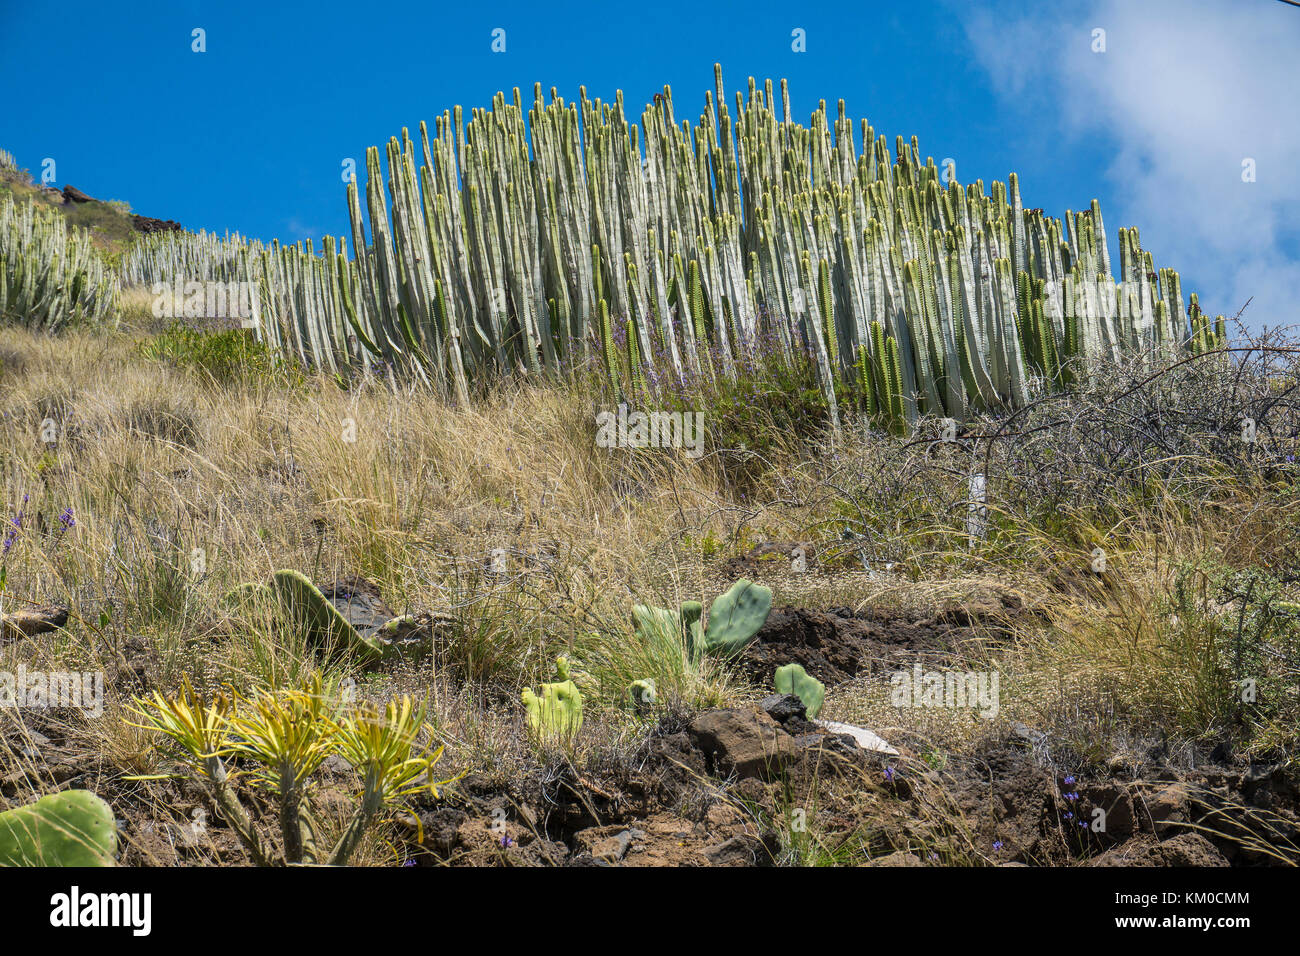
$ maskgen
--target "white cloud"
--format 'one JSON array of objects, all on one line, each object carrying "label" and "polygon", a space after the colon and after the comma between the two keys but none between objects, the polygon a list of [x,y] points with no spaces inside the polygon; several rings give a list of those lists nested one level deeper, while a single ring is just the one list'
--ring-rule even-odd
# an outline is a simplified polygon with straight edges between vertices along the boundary
[{"label": "white cloud", "polygon": [[306,239],[313,239],[318,240],[323,234],[319,228],[306,224],[296,217],[291,217],[286,224],[287,240],[292,243]]},{"label": "white cloud", "polygon": [[[966,18],[967,33],[997,92],[1009,101],[1034,108],[1054,132],[1080,141],[1113,144],[1116,151],[1106,171],[1123,205],[1125,223],[1107,219],[1111,240],[1118,225],[1138,224],[1144,247],[1153,249],[1158,262],[1193,276],[1205,310],[1232,314],[1253,295],[1246,317],[1253,328],[1300,323],[1300,110],[1296,97],[1300,60],[1300,10],[1271,0],[1095,0],[1064,15],[1056,4],[1017,22],[983,13]],[[1105,29],[1106,52],[1092,52],[1093,30]],[[1242,182],[1242,162],[1254,159],[1256,182]]]}]

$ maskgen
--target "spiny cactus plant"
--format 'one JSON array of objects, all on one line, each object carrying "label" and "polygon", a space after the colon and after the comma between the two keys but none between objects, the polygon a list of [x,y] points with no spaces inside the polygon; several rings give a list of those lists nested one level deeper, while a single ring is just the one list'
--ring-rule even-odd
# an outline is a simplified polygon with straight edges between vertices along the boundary
[{"label": "spiny cactus plant", "polygon": [[643,605],[633,606],[634,623],[643,636],[653,640],[679,642],[694,661],[706,655],[724,657],[736,654],[747,644],[764,624],[770,611],[772,594],[769,588],[741,579],[711,603],[706,627],[702,624],[703,604],[693,601],[684,602],[679,611]]},{"label": "spiny cactus plant", "polygon": [[807,717],[811,720],[817,717],[823,705],[825,690],[824,684],[808,674],[800,664],[791,663],[777,668],[774,677],[775,690],[780,694],[797,696],[805,706]]},{"label": "spiny cactus plant", "polygon": [[0,171],[8,171],[12,172],[17,170],[17,166],[15,158],[12,153],[0,148]]},{"label": "spiny cactus plant", "polygon": [[118,842],[117,826],[111,807],[94,793],[84,790],[70,790],[45,796],[29,805],[0,812],[0,866],[83,867],[114,866]]},{"label": "spiny cactus plant", "polygon": [[557,660],[558,681],[542,684],[540,695],[529,688],[524,688],[520,694],[525,707],[529,729],[537,740],[544,743],[568,742],[578,733],[583,721],[583,702],[581,693],[570,677],[567,659],[560,656]]},{"label": "spiny cactus plant", "polygon": [[8,196],[0,206],[0,322],[14,323],[36,331],[54,332],[70,324],[101,322],[116,314],[118,278],[95,249],[86,231],[68,228],[60,214],[25,202],[20,210]]},{"label": "spiny cactus plant", "polygon": [[758,632],[766,621],[771,607],[772,593],[769,588],[740,578],[727,592],[713,600],[709,608],[708,623],[698,645],[699,653],[717,656],[731,656],[740,652]]},{"label": "spiny cactus plant", "polygon": [[[346,189],[354,256],[348,259],[345,241],[326,237],[322,257],[310,247],[167,236],[145,240],[122,267],[129,282],[166,280],[183,271],[256,283],[269,318],[256,333],[268,342],[339,376],[381,367],[465,401],[475,385],[519,369],[556,375],[595,358],[620,398],[699,375],[733,377],[765,339],[789,358],[801,352],[815,370],[833,422],[846,389],[881,426],[904,431],[922,415],[949,417],[1022,406],[1044,391],[1069,385],[1082,359],[1213,350],[1221,334],[1188,310],[1177,272],[1157,268],[1133,228],[1118,231],[1117,277],[1098,202],[1057,219],[1023,207],[1016,174],[1004,182],[960,184],[901,136],[893,140],[821,102],[806,126],[791,120],[787,87],[750,81],[729,107],[719,66],[696,123],[677,117],[669,88],[632,123],[622,98],[569,101],[536,85],[528,107],[517,89],[465,117],[459,107],[366,153],[364,193],[354,180]],[[614,348],[614,329],[627,329],[625,349]]]}]

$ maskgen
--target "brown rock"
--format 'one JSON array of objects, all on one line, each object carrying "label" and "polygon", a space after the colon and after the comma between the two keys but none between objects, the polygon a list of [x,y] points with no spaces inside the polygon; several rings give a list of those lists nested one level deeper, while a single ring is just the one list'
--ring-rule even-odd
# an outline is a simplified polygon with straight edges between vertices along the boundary
[{"label": "brown rock", "polygon": [[38,605],[19,609],[4,615],[0,629],[0,636],[11,638],[30,636],[48,632],[64,626],[68,618],[68,609],[51,605]]},{"label": "brown rock", "polygon": [[798,757],[798,749],[792,737],[764,712],[754,707],[707,711],[695,717],[688,730],[696,746],[708,757],[716,773],[733,774],[740,778],[759,777],[768,779],[777,775]]},{"label": "brown rock", "polygon": [[886,855],[870,859],[865,865],[873,867],[919,867],[925,865],[919,857],[909,851],[897,850]]},{"label": "brown rock", "polygon": [[[1132,836],[1137,826],[1132,796],[1124,785],[1110,783],[1082,788],[1081,795],[1090,806],[1104,811],[1105,827],[1103,833],[1112,840],[1123,841]],[[1091,814],[1088,814],[1088,822],[1092,822]]]},{"label": "brown rock", "polygon": [[131,218],[132,226],[136,231],[148,234],[171,231],[176,232],[184,231],[182,225],[176,221],[164,220],[132,214]]},{"label": "brown rock", "polygon": [[708,847],[703,850],[705,858],[714,866],[746,866],[763,865],[771,860],[767,849],[761,840],[752,835],[737,835],[720,844]]},{"label": "brown rock", "polygon": [[1189,791],[1184,783],[1172,783],[1151,793],[1137,796],[1137,811],[1139,829],[1145,832],[1154,832],[1158,835],[1166,833],[1187,821]]},{"label": "brown rock", "polygon": [[1229,863],[1222,853],[1206,838],[1196,833],[1182,833],[1162,843],[1154,841],[1151,837],[1141,838],[1110,850],[1093,860],[1090,865],[1097,866],[1144,867],[1227,867]]},{"label": "brown rock", "polygon": [[455,808],[443,807],[421,815],[420,820],[423,845],[441,857],[448,857],[456,847],[459,828],[468,820],[468,815],[463,811]]}]

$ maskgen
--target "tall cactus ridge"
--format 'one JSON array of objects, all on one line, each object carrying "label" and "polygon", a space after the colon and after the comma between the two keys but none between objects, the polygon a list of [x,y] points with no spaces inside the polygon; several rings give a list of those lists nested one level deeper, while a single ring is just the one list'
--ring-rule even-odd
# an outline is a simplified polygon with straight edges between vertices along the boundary
[{"label": "tall cactus ridge", "polygon": [[888,405],[890,422],[893,429],[902,432],[909,424],[904,399],[902,376],[900,369],[899,351],[897,343],[892,336],[885,341],[885,364],[888,381]]},{"label": "tall cactus ridge", "polygon": [[861,397],[862,409],[869,420],[875,418],[879,409],[875,392],[875,375],[870,350],[867,345],[859,345],[855,367],[858,389]]},{"label": "tall cactus ridge", "polygon": [[62,215],[27,201],[20,209],[8,195],[0,206],[0,322],[21,324],[34,331],[55,332],[73,324],[116,324],[120,281],[117,272],[98,254],[88,231],[67,225]]},{"label": "tall cactus ridge", "polygon": [[462,355],[459,334],[455,320],[449,313],[448,300],[441,280],[435,280],[435,305],[441,325],[448,330],[446,345],[452,369],[456,400],[465,406],[469,403],[468,383]]},{"label": "tall cactus ridge", "polygon": [[[120,281],[132,285],[187,278],[250,281],[266,306],[257,338],[326,370],[384,369],[462,401],[482,382],[524,366],[544,377],[598,361],[614,374],[624,360],[609,354],[610,314],[634,332],[637,369],[651,382],[664,374],[730,378],[740,373],[734,357],[762,340],[813,369],[833,420],[836,381],[869,377],[878,417],[899,401],[909,425],[922,413],[962,416],[1017,408],[1067,381],[1091,357],[1117,360],[1138,352],[1191,353],[1227,338],[1216,323],[1190,309],[1176,271],[1158,267],[1134,228],[1119,230],[1116,275],[1098,201],[1058,219],[1022,205],[1020,180],[941,184],[943,172],[914,137],[890,136],[848,116],[842,102],[819,102],[805,123],[795,122],[787,83],[747,81],[727,101],[720,65],[701,112],[678,118],[669,87],[638,113],[618,94],[607,104],[581,89],[572,103],[536,84],[528,104],[516,89],[466,113],[459,106],[366,152],[365,173],[345,188],[351,231],[351,259],[332,241],[323,250],[201,235],[144,237],[121,258]],[[119,276],[70,235],[7,204],[0,208],[0,314],[46,328],[110,313]]]},{"label": "tall cactus ridge", "polygon": [[801,260],[801,269],[803,294],[801,300],[807,308],[806,318],[807,336],[813,343],[819,378],[832,422],[838,424],[838,412],[835,388],[836,374],[826,342],[825,327],[820,317],[820,309],[811,270],[811,261],[809,253],[805,252]]}]

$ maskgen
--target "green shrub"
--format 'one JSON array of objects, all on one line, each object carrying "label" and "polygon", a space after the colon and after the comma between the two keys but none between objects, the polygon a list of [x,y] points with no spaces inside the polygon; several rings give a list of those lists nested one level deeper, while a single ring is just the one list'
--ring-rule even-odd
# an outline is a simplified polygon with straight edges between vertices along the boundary
[{"label": "green shrub", "polygon": [[177,321],[151,340],[140,345],[140,353],[149,359],[168,363],[193,371],[217,384],[264,384],[270,386],[297,388],[306,383],[305,371],[294,362],[277,356],[264,344],[256,341],[247,329],[229,329],[213,331],[197,329]]},{"label": "green shrub", "polygon": [[705,452],[715,454],[733,482],[742,487],[750,486],[768,470],[768,463],[795,444],[814,441],[830,426],[827,406],[819,389],[814,368],[803,358],[786,359],[775,351],[738,361],[735,379],[721,377],[711,380],[701,377],[667,385],[650,404],[672,412],[702,412]]}]

